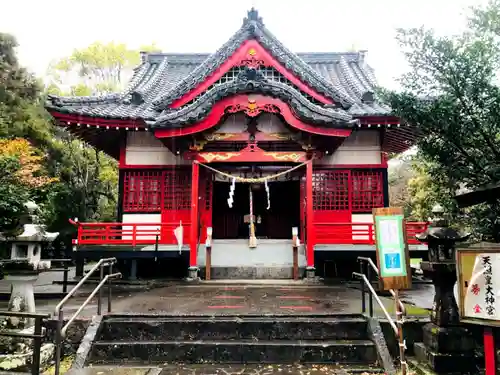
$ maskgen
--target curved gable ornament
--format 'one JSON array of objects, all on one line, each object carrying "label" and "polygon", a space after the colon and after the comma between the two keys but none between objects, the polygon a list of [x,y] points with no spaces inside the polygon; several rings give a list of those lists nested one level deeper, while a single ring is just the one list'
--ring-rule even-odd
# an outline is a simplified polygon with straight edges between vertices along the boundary
[{"label": "curved gable ornament", "polygon": [[[152,125],[156,137],[161,138],[165,138],[183,136],[202,132],[216,126],[226,114],[238,113],[242,112],[251,117],[255,117],[265,112],[280,115],[288,125],[302,131],[314,134],[329,136],[346,137],[351,134],[354,123],[351,121],[340,124],[330,121],[321,127],[302,120],[297,116],[298,112],[293,108],[293,104],[298,105],[298,101],[294,100],[287,103],[280,98],[251,93],[252,94],[242,94],[226,97],[216,102],[200,121],[191,121],[189,126],[165,122],[161,126],[157,123]],[[311,120],[313,117],[325,120],[324,116],[315,113],[315,116],[310,115]]]},{"label": "curved gable ornament", "polygon": [[259,65],[274,67],[297,85],[303,85],[305,89],[309,91],[309,95],[326,104],[337,103],[347,109],[355,102],[352,98],[323,77],[297,55],[289,50],[271,33],[267,30],[254,8],[249,13],[242,26],[225,44],[167,92],[153,101],[154,109],[176,108],[180,107],[191,100],[200,87],[212,84],[231,68],[237,66],[248,66],[255,67]]},{"label": "curved gable ornament", "polygon": [[259,68],[261,66],[273,66],[264,59],[259,56],[257,52],[254,48],[250,47],[245,58],[241,59],[239,63],[239,66],[244,66],[255,69]]},{"label": "curved gable ornament", "polygon": [[[213,108],[223,99],[240,94],[253,95],[258,94],[278,99],[286,105],[287,109],[281,108],[282,115],[291,109],[294,117],[311,124],[341,128],[350,127],[356,122],[351,115],[342,109],[332,108],[325,108],[313,103],[293,87],[281,82],[267,80],[260,71],[248,67],[238,75],[236,80],[221,84],[206,92],[194,102],[179,109],[164,111],[150,127],[155,128],[162,128],[183,127],[187,124],[195,124],[205,119],[211,112]],[[293,119],[286,119],[289,123]],[[278,106],[283,107],[283,103]]]}]

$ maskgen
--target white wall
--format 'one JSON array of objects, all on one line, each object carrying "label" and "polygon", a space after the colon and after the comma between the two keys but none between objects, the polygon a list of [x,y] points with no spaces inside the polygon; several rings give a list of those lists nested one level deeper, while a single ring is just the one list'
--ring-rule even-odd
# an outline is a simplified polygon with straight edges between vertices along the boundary
[{"label": "white wall", "polygon": [[[141,223],[161,223],[161,214],[123,214],[122,223],[132,223],[136,224]],[[137,226],[137,230],[146,230],[150,231],[152,230],[159,231],[160,226],[152,226]],[[137,236],[136,239],[141,240],[153,240],[157,238],[153,232],[151,235],[147,235]],[[132,231],[134,227],[124,225],[122,230],[128,230]],[[132,240],[132,235],[128,236],[123,236],[124,240]]]},{"label": "white wall", "polygon": [[154,135],[150,132],[137,131],[137,132],[127,132],[126,154],[125,161],[127,165],[173,165],[188,164],[191,162],[184,160],[180,155],[174,155],[168,148],[164,146],[160,140],[154,137]]},{"label": "white wall", "polygon": [[368,235],[370,227],[369,225],[363,225],[362,223],[373,224],[373,218],[372,214],[352,214],[352,223],[355,224],[359,223],[359,225],[353,225],[352,230],[353,228],[353,240],[369,240],[369,235]]},{"label": "white wall", "polygon": [[314,161],[315,165],[355,164],[380,164],[382,161],[380,139],[380,134],[378,130],[362,130],[353,132],[332,155],[326,155],[322,158]]},{"label": "white wall", "polygon": [[282,121],[277,115],[269,113],[264,113],[259,117],[257,127],[259,131],[266,133],[290,133],[289,129],[286,127]]},{"label": "white wall", "polygon": [[[257,239],[257,248],[249,248],[247,239],[245,240],[213,240],[212,247],[212,254],[211,263],[212,267],[289,267],[293,266],[293,256],[291,240]],[[197,255],[197,265],[203,267],[206,265],[206,252],[204,247],[200,246]],[[298,257],[299,267],[306,267],[306,257],[304,244],[299,246]]]},{"label": "white wall", "polygon": [[[281,120],[277,115],[269,113],[264,113],[259,116],[257,126],[258,130],[265,133],[289,133],[289,129],[285,126]],[[217,128],[216,133],[240,133],[246,131],[248,122],[248,119],[244,113],[236,113],[228,116],[224,122]]]},{"label": "white wall", "polygon": [[217,128],[216,133],[239,133],[245,131],[247,124],[247,120],[244,113],[235,113],[237,114],[232,114],[227,117]]}]

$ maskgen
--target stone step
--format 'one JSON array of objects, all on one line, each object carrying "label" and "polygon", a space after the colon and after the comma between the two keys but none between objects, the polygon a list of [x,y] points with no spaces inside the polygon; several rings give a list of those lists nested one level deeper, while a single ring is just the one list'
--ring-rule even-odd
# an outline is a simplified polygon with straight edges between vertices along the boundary
[{"label": "stone step", "polygon": [[321,363],[363,364],[368,365],[375,364],[377,360],[377,353],[374,344],[368,340],[353,340],[319,341],[310,340],[294,341],[288,340],[266,341],[237,340],[233,341],[133,341],[126,342],[108,341],[97,342],[92,345],[89,362],[93,364],[125,364],[180,363]]},{"label": "stone step", "polygon": [[384,374],[383,370],[377,367],[371,367],[360,365],[340,365],[322,364],[318,365],[296,364],[219,364],[178,364],[158,367],[139,367],[117,366],[98,366],[86,367],[74,372],[74,375],[183,375],[204,375],[211,374],[242,375],[257,375],[261,374],[270,375],[303,375],[307,374],[328,375],[351,375]]},{"label": "stone step", "polygon": [[347,316],[331,317],[327,316],[319,317],[276,316],[270,317],[233,317],[229,316],[209,317],[172,316],[172,317],[109,317],[104,319],[97,336],[97,341],[112,341],[116,342],[138,340],[152,341],[189,340],[329,340],[362,339],[367,339],[367,323],[364,318]]}]

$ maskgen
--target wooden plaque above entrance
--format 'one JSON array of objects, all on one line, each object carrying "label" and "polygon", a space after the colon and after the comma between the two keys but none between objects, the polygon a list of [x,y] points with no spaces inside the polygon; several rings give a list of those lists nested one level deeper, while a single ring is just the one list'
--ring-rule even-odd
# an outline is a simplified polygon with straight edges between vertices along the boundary
[{"label": "wooden plaque above entrance", "polygon": [[223,152],[192,152],[184,154],[187,160],[195,160],[202,163],[223,162],[284,162],[301,163],[307,161],[308,159],[306,152],[290,151],[292,152],[272,152],[263,150],[254,144],[251,144],[239,151]]}]

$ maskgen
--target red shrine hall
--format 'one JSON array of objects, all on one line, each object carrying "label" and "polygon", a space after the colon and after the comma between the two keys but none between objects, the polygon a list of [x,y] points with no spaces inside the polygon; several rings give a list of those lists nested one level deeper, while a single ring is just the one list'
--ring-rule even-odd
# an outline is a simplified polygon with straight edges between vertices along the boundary
[{"label": "red shrine hall", "polygon": [[[86,223],[75,221],[78,236],[74,241],[77,260],[116,256],[130,278],[150,273],[156,263],[164,276],[205,276],[209,267],[211,278],[292,278],[292,265],[298,263],[299,274],[331,276],[342,273],[343,264],[361,255],[375,256],[372,208],[389,206],[387,155],[406,151],[419,136],[418,130],[391,114],[391,109],[377,100],[374,94],[376,83],[373,70],[365,62],[365,52],[295,53],[286,48],[266,27],[256,11],[251,9],[237,32],[218,50],[211,54],[143,53],[141,63],[123,92],[89,97],[49,97],[46,105],[57,124],[119,161],[119,199],[117,220],[113,223]],[[423,232],[427,224],[407,222],[407,233],[411,253],[425,254],[426,246],[416,241],[413,234]]]}]

